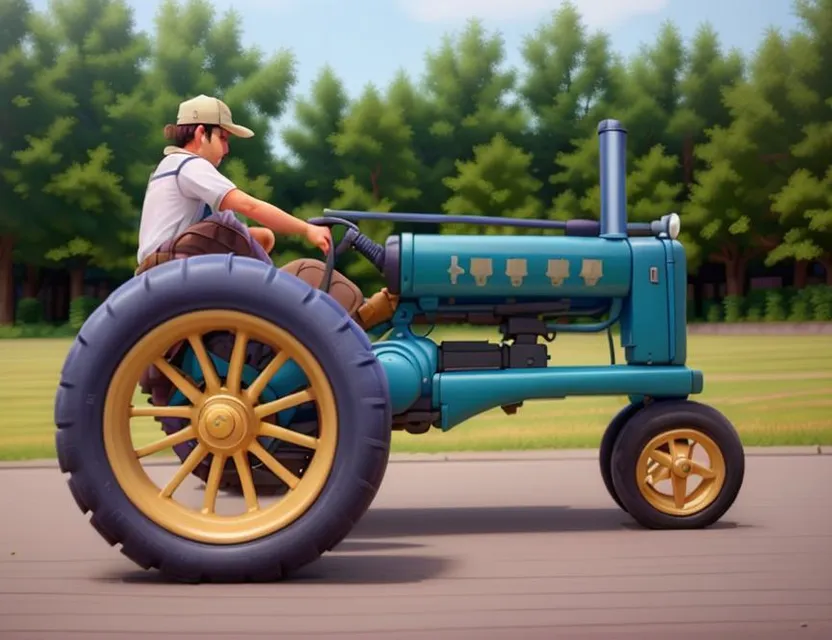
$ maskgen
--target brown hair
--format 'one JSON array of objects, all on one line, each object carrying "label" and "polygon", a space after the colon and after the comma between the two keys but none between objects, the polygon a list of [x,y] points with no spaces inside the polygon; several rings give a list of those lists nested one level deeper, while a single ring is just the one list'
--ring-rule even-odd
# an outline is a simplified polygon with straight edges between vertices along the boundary
[{"label": "brown hair", "polygon": [[198,124],[175,125],[171,124],[166,125],[164,129],[165,139],[172,140],[175,146],[182,148],[194,139],[196,130],[199,126],[203,126],[210,141],[215,125],[209,124]]}]

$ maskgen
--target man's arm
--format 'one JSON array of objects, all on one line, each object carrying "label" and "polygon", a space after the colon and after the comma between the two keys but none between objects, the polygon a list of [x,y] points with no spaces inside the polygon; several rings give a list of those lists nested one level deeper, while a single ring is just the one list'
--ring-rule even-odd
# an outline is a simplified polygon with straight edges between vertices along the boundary
[{"label": "man's arm", "polygon": [[308,232],[309,223],[290,214],[273,205],[249,195],[235,187],[225,195],[220,204],[219,209],[236,211],[272,230],[282,234],[289,235],[295,234],[304,235]]},{"label": "man's arm", "polygon": [[286,235],[296,234],[308,236],[310,224],[268,203],[248,195],[240,189],[206,160],[198,160],[184,166],[179,177],[179,185],[183,192],[190,197],[200,199],[209,204],[214,211],[230,210],[240,213],[274,231]]}]

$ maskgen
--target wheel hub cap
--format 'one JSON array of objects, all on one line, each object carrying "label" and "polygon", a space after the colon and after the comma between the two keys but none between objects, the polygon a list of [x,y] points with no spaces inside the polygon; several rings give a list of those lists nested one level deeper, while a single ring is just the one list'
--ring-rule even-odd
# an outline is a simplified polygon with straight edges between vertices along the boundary
[{"label": "wheel hub cap", "polygon": [[689,460],[685,458],[675,460],[673,467],[673,474],[679,477],[686,478],[690,475],[692,468]]},{"label": "wheel hub cap", "polygon": [[254,430],[250,427],[255,421],[249,417],[247,408],[241,402],[232,396],[221,396],[208,400],[200,412],[197,423],[199,438],[211,450],[218,453],[231,454],[246,445]]}]

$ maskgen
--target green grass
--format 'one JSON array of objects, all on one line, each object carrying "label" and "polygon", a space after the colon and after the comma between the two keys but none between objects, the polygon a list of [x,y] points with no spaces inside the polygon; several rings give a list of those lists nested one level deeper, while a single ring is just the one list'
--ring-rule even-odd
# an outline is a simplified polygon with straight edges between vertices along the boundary
[{"label": "green grass", "polygon": [[[689,336],[689,365],[705,371],[705,391],[697,398],[720,409],[735,423],[746,445],[832,445],[832,336],[693,336]],[[394,432],[394,452],[423,452],[596,447],[609,420],[625,403],[625,399],[600,397],[528,402],[512,417],[497,409],[489,411],[445,433],[435,430],[421,436]],[[61,365],[71,343],[65,339],[0,340],[0,404],[4,416],[0,423],[0,461],[54,457],[53,399]],[[577,336],[560,336],[550,345],[551,365],[602,364],[609,362],[605,335]],[[430,335],[435,339],[484,339],[497,333],[438,329]],[[150,418],[134,427],[136,445],[159,438],[158,425]],[[624,356],[619,348],[617,358],[620,363]],[[144,404],[137,394],[136,404]]]}]

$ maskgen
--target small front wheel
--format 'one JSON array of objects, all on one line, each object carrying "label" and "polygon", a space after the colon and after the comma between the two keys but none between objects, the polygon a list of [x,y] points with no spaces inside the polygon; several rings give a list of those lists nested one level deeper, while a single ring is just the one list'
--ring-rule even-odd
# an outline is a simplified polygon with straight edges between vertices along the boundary
[{"label": "small front wheel", "polygon": [[615,490],[624,507],[640,525],[654,529],[690,529],[707,527],[718,521],[735,502],[744,480],[744,451],[736,430],[723,414],[711,407],[689,400],[668,400],[653,403],[635,414],[626,424],[615,442],[611,470]]},{"label": "small front wheel", "polygon": [[602,437],[599,449],[599,463],[602,480],[610,496],[619,507],[626,511],[626,507],[622,503],[616,492],[612,478],[612,456],[617,439],[625,425],[644,405],[640,402],[627,404],[611,421]]}]

